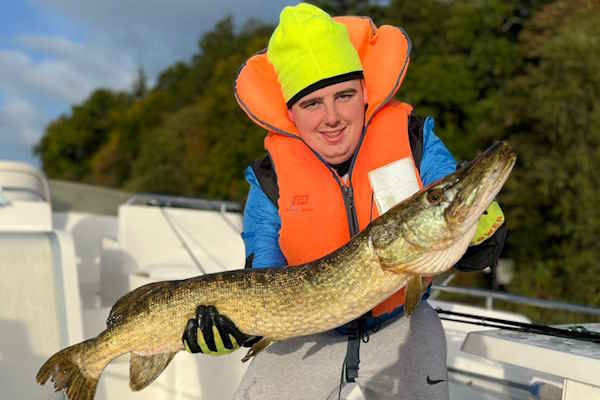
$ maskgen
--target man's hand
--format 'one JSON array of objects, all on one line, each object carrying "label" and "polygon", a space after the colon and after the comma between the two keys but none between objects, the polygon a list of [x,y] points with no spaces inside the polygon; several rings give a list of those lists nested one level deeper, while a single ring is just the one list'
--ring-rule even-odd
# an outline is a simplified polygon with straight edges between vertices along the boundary
[{"label": "man's hand", "polygon": [[243,334],[228,317],[218,313],[214,306],[209,306],[199,305],[196,311],[196,318],[188,320],[182,339],[186,351],[193,353],[202,353],[215,356],[228,354],[236,350],[242,345],[251,345],[255,342],[255,338]]},{"label": "man's hand", "polygon": [[503,249],[507,234],[507,228],[502,211],[496,201],[494,201],[479,220],[476,233],[465,254],[456,264],[455,268],[461,271],[481,271],[488,267],[492,268],[496,267],[500,255]]},{"label": "man's hand", "polygon": [[473,246],[479,245],[494,235],[498,229],[504,222],[504,214],[497,201],[493,201],[486,210],[483,215],[479,218],[476,232],[473,239],[469,245]]}]

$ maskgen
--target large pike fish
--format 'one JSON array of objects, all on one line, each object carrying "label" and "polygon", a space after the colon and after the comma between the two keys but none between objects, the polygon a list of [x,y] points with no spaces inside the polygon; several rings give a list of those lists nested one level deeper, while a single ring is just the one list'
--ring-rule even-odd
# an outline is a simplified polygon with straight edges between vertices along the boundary
[{"label": "large pike fish", "polygon": [[140,287],[122,297],[113,307],[108,317],[107,328],[96,337],[68,347],[52,356],[41,368],[37,375],[37,382],[43,384],[51,377],[57,390],[64,390],[70,400],[90,400],[94,397],[99,377],[108,363],[124,353],[130,353],[130,388],[140,391],[161,374],[175,354],[183,349],[181,338],[188,319],[194,318],[197,305],[213,305],[232,320],[243,333],[252,336],[263,336],[262,340],[253,346],[246,358],[254,356],[271,342],[330,330],[359,317],[411,281],[444,272],[453,266],[465,252],[474,235],[478,219],[502,187],[517,159],[514,153],[505,143],[496,143],[466,166],[415,194],[378,218],[346,245],[319,260],[293,268],[238,270],[205,275],[183,280],[157,282]]}]

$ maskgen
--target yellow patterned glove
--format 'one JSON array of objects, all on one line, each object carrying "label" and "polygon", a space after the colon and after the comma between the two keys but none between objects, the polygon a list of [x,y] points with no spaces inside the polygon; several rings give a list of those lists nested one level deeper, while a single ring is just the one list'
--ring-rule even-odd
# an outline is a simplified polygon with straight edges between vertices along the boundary
[{"label": "yellow patterned glove", "polygon": [[477,229],[474,237],[470,244],[472,246],[478,245],[493,235],[496,231],[504,222],[504,215],[502,210],[497,202],[493,201],[483,215],[479,218]]},{"label": "yellow patterned glove", "polygon": [[250,337],[242,333],[229,318],[224,315],[218,313],[214,306],[206,306],[200,305],[196,311],[196,318],[188,320],[182,339],[185,350],[192,353],[201,353],[216,356],[228,354],[236,350],[247,341]]}]

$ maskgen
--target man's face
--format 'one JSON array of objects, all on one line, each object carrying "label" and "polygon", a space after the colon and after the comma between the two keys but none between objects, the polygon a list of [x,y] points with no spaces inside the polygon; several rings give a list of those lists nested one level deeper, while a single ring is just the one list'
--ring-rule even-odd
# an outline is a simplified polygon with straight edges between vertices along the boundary
[{"label": "man's face", "polygon": [[340,164],[351,157],[358,144],[364,123],[364,108],[367,101],[363,80],[357,79],[331,85],[313,92],[299,99],[288,112],[298,131],[301,138],[313,149],[322,156],[325,161],[331,164]]}]

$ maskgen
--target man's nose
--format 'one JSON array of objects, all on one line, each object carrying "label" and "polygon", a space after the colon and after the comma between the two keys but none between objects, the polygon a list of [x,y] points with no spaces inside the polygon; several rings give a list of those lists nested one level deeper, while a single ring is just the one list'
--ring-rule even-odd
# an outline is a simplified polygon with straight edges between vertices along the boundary
[{"label": "man's nose", "polygon": [[326,104],[325,110],[326,112],[325,119],[325,123],[328,127],[329,126],[333,127],[338,125],[340,121],[340,119],[337,108],[336,109],[335,103],[329,103],[331,104]]}]

